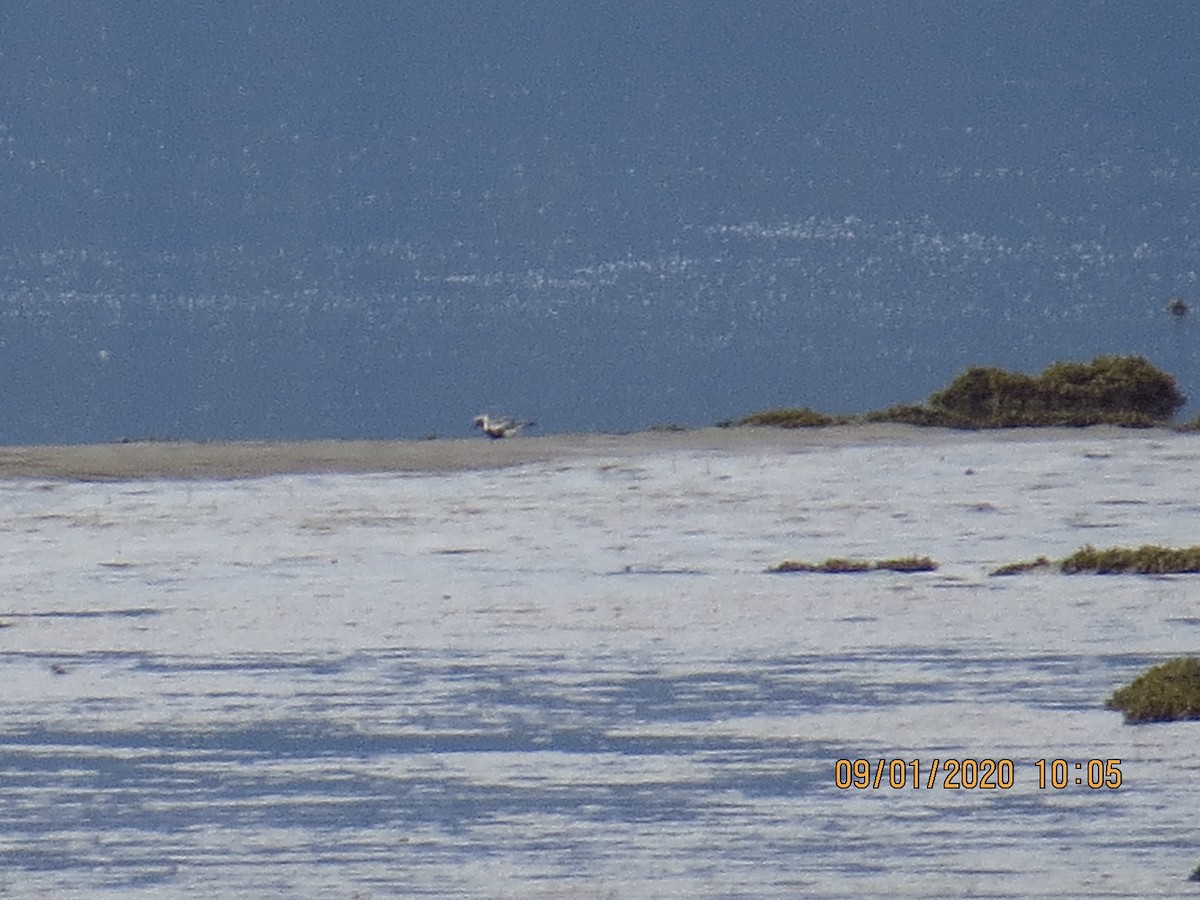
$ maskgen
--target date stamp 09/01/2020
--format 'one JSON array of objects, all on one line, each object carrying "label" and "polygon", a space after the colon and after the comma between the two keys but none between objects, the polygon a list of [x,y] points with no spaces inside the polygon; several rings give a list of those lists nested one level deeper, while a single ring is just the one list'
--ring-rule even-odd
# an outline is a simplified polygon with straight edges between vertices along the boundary
[{"label": "date stamp 09/01/2020", "polygon": [[[991,790],[1008,790],[1016,787],[1018,765],[1008,758],[933,758],[924,759],[837,759],[834,766],[834,785],[841,790],[895,789]],[[1072,787],[1096,790],[1118,790],[1123,784],[1120,759],[1092,759],[1080,761],[1047,758],[1032,761],[1029,766],[1039,789],[1061,790]]]}]

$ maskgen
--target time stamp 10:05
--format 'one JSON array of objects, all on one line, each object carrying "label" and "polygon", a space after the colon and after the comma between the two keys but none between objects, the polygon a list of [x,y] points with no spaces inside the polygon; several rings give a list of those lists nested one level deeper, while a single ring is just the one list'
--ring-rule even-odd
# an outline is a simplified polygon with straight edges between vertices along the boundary
[{"label": "time stamp 10:05", "polygon": [[[834,768],[834,785],[844,790],[890,789],[1007,790],[1016,787],[1018,765],[1008,758],[933,758],[924,759],[837,759]],[[1077,761],[1056,758],[1036,760],[1024,765],[1030,769],[1039,789],[1062,790],[1071,787],[1099,790],[1116,790],[1122,786],[1121,759],[1093,759]]]}]

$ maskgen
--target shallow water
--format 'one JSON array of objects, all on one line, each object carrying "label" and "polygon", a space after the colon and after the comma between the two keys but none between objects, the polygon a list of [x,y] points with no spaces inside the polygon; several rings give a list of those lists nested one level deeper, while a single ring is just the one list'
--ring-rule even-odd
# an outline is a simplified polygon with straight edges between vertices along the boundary
[{"label": "shallow water", "polygon": [[[496,896],[1178,896],[1200,859],[1192,815],[1200,798],[1196,723],[1127,727],[1102,701],[1148,665],[1195,649],[1200,632],[1196,577],[986,575],[1003,562],[1069,553],[1083,544],[1197,544],[1200,443],[1189,434],[1086,432],[1070,437],[694,449],[570,456],[502,470],[420,474],[292,475],[238,481],[0,482],[4,694],[0,701],[0,889],[13,895]],[[786,558],[910,556],[931,555],[941,568],[924,574],[770,575],[763,570]],[[1013,787],[956,791],[923,783],[934,759],[1012,759]],[[1121,759],[1120,789],[1039,788],[1036,759]],[[921,788],[837,789],[837,759],[920,761]]]}]

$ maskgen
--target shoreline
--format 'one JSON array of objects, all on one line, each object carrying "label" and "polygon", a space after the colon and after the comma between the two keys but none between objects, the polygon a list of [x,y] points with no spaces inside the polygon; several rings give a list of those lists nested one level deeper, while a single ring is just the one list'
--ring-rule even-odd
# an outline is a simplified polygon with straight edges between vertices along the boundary
[{"label": "shoreline", "polygon": [[1083,427],[1038,427],[968,430],[886,423],[858,423],[815,428],[785,429],[761,427],[707,428],[679,431],[652,430],[619,434],[580,433],[492,440],[469,438],[410,440],[334,440],[203,442],[136,442],[109,444],[0,447],[0,480],[138,481],[143,480],[225,480],[293,474],[440,473],[490,469],[583,458],[624,457],[670,452],[805,452],[815,449],[861,444],[941,445],[985,441],[1053,441],[1091,437],[1102,439],[1186,437],[1174,428],[1131,429],[1107,425]]}]

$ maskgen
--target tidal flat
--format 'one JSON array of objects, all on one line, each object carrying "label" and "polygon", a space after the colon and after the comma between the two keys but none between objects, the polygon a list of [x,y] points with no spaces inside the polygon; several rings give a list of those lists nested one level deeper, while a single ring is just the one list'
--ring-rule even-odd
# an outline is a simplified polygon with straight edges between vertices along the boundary
[{"label": "tidal flat", "polygon": [[[1197,722],[1129,726],[1104,701],[1146,669],[1196,649],[1195,575],[991,578],[994,568],[1014,559],[1061,558],[1083,545],[1194,545],[1200,505],[1200,434],[1107,428],[967,432],[873,424],[796,432],[750,429],[414,442],[8,448],[0,453],[2,720],[0,745],[0,889],[14,896],[594,896],[899,897],[1178,896],[1200,859],[1189,812],[1199,804]],[[937,571],[769,575],[780,559],[895,559],[929,555]],[[1121,787],[1091,787],[1092,761],[1120,760]],[[837,779],[862,759],[880,782],[841,787]],[[989,760],[1013,779],[989,788],[976,776]]]}]

